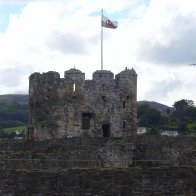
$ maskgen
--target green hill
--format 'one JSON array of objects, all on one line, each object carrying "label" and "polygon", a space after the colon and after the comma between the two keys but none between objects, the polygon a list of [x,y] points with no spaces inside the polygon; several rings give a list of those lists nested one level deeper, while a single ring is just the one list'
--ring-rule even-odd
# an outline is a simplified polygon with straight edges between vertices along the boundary
[{"label": "green hill", "polygon": [[0,95],[0,104],[26,104],[27,106],[28,102],[28,95],[18,94],[9,94],[5,95]]},{"label": "green hill", "polygon": [[13,128],[14,131],[15,127],[23,127],[27,125],[28,123],[28,95],[0,95],[0,131],[6,131],[8,127],[9,128]]},{"label": "green hill", "polygon": [[167,106],[167,105],[162,104],[154,101],[148,101],[144,100],[142,101],[138,101],[138,103],[139,105],[143,104],[147,104],[152,108],[157,110],[161,112],[161,114],[165,114],[168,108],[170,108],[172,111],[172,108]]}]

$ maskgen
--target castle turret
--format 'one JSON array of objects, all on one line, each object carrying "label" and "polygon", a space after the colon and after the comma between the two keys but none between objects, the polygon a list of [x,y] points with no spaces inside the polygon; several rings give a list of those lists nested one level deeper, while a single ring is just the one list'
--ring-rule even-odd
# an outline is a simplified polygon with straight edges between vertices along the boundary
[{"label": "castle turret", "polygon": [[124,71],[121,72],[115,76],[116,80],[116,89],[118,89],[119,97],[121,104],[121,111],[120,109],[121,117],[121,122],[122,132],[127,133],[124,135],[135,135],[137,130],[137,75],[134,69],[127,69],[127,66]]},{"label": "castle turret", "polygon": [[116,86],[120,88],[127,85],[131,85],[133,91],[135,91],[137,86],[137,75],[134,69],[133,68],[131,69],[127,69],[127,68],[126,66],[125,70],[121,71],[120,73],[115,76],[116,82]]},{"label": "castle turret", "polygon": [[94,72],[93,75],[93,80],[98,81],[110,81],[114,79],[114,75],[111,71],[103,70],[98,70]]},{"label": "castle turret", "polygon": [[64,72],[64,87],[65,95],[66,93],[69,97],[73,92],[76,94],[81,94],[82,92],[83,87],[85,83],[85,74],[80,71],[80,70],[74,68]]},{"label": "castle turret", "polygon": [[103,92],[108,93],[112,91],[113,91],[114,83],[114,75],[111,71],[103,70],[98,70],[93,73],[93,80],[95,83],[95,90],[100,92],[103,93]]},{"label": "castle turret", "polygon": [[85,73],[83,73],[79,70],[74,68],[72,69],[71,69],[67,71],[64,72],[64,77],[66,81],[72,80],[72,81],[81,83],[82,81],[82,84],[85,80]]},{"label": "castle turret", "polygon": [[[59,102],[57,101],[58,99],[58,91],[60,84],[60,74],[56,72],[50,71],[51,72],[43,73],[44,74],[36,73],[32,74],[29,78],[29,127],[34,130],[34,134],[40,139],[45,138],[43,139],[49,138],[47,139],[58,137],[57,131],[59,126],[57,122],[59,118],[58,114],[56,113],[56,109],[58,106]],[[49,136],[48,132],[52,132]]]}]

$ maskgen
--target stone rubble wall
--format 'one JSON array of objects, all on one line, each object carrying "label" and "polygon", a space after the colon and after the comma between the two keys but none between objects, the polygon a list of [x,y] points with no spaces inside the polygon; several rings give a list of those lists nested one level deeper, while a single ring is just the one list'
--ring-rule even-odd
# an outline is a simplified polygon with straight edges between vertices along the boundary
[{"label": "stone rubble wall", "polygon": [[48,168],[80,168],[120,168],[143,167],[177,166],[182,165],[195,165],[196,159],[196,146],[195,137],[179,137],[171,138],[167,137],[139,136],[138,137],[126,138],[91,138],[87,137],[81,138],[68,138],[57,140],[51,140],[39,142],[7,141],[1,141],[0,146],[0,164],[2,168],[9,169],[35,168],[39,169]]},{"label": "stone rubble wall", "polygon": [[74,169],[56,170],[52,169],[48,170],[0,170],[1,181],[0,182],[0,195],[23,195],[27,196],[31,195],[42,196],[50,195],[67,196],[96,196],[94,195],[103,196],[175,196],[192,196],[196,195],[196,171],[194,168],[186,166],[176,167],[173,166],[169,167],[141,168],[119,169],[110,170],[106,169],[101,170],[93,169]]},{"label": "stone rubble wall", "polygon": [[29,142],[8,140],[0,140],[0,195],[67,195],[113,195],[136,195],[151,196],[149,195],[172,196],[191,196],[196,195],[196,169],[195,165],[196,155],[196,137],[192,137],[142,136],[137,137],[121,138],[92,138],[88,137],[68,138],[56,140],[49,140],[33,142]]}]

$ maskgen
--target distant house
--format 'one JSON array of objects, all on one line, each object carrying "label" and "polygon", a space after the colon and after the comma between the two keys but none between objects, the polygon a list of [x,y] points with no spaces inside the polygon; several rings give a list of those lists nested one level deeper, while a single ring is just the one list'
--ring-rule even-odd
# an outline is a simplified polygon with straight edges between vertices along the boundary
[{"label": "distant house", "polygon": [[137,130],[137,135],[145,134],[146,132],[146,128],[144,127],[138,127]]},{"label": "distant house", "polygon": [[165,130],[167,131],[162,131],[161,134],[163,136],[173,136],[174,137],[179,135],[178,132],[179,131],[169,131]]},{"label": "distant house", "polygon": [[17,140],[22,140],[23,138],[24,137],[15,136],[14,139]]}]

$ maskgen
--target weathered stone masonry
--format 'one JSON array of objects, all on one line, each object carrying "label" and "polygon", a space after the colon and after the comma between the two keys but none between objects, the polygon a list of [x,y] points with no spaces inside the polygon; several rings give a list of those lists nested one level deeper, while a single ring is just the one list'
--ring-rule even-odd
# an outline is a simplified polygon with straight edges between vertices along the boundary
[{"label": "weathered stone masonry", "polygon": [[36,141],[28,142],[9,140],[0,140],[0,195],[5,196],[11,195],[40,196],[52,195],[65,196],[140,196],[196,196],[196,146],[195,137],[177,137],[173,138],[169,137],[149,136],[143,136],[124,138],[97,138],[99,137],[67,138],[55,140]]},{"label": "weathered stone masonry", "polygon": [[137,75],[134,69],[126,69],[115,76],[111,71],[101,70],[93,72],[93,80],[85,80],[85,74],[74,68],[64,72],[64,78],[60,78],[59,73],[51,71],[43,74],[37,73],[32,74],[29,79],[29,104],[30,108],[29,119],[30,126],[34,131],[34,133],[39,140],[51,139],[51,138],[74,137],[82,136],[99,137],[117,137],[130,136],[136,134],[136,122],[137,114],[136,110],[137,96]]}]

